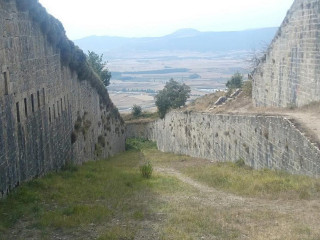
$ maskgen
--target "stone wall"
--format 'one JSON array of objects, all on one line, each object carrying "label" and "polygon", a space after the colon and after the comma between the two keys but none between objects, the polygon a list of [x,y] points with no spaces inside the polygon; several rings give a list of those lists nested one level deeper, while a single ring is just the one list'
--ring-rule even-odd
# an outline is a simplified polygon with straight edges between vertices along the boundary
[{"label": "stone wall", "polygon": [[124,149],[125,134],[124,133],[125,127],[121,118],[111,102],[102,101],[103,97],[97,93],[97,89],[93,88],[88,81],[79,81],[76,73],[71,71],[69,67],[63,66],[60,59],[60,50],[56,47],[51,45],[46,36],[41,30],[40,25],[31,19],[28,12],[17,11],[16,2],[11,0],[0,0],[0,110],[0,198],[22,182],[44,174],[50,171],[57,170],[67,163],[81,163],[88,160],[111,156]]},{"label": "stone wall", "polygon": [[295,0],[280,28],[261,63],[255,71],[253,75],[253,101],[256,106],[272,106],[281,107],[302,106],[314,101],[320,101],[320,0]]},{"label": "stone wall", "polygon": [[282,117],[269,116],[225,115],[214,115],[198,113],[193,113],[171,112],[163,120],[147,123],[133,123],[127,125],[127,137],[140,137],[152,140],[157,142],[158,148],[162,151],[188,155],[223,162],[230,161],[234,162],[240,159],[244,159],[247,165],[251,166],[256,169],[268,168],[272,169],[283,170],[296,174],[302,174],[312,176],[320,176],[320,151],[318,147],[307,139],[289,120]]}]

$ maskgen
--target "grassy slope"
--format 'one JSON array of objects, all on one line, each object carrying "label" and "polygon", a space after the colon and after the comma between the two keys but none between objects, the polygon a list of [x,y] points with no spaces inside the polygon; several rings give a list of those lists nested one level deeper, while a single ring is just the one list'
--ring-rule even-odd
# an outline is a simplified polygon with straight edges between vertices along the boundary
[{"label": "grassy slope", "polygon": [[[285,210],[277,211],[269,207],[245,206],[232,203],[223,207],[218,204],[224,204],[224,199],[211,202],[210,196],[183,182],[173,175],[158,171],[158,167],[174,169],[204,184],[229,192],[244,196],[256,197],[258,202],[265,198],[276,199],[280,203],[286,199],[306,199],[306,205],[318,200],[320,180],[268,171],[257,171],[233,164],[213,164],[206,161],[189,157],[159,152],[152,143],[138,140],[129,140],[129,151],[107,160],[87,163],[80,167],[70,166],[60,173],[53,173],[41,179],[35,180],[18,188],[5,200],[0,201],[0,239],[51,239],[56,236],[72,239],[197,239],[209,239],[318,239],[320,235],[317,227],[320,221],[312,212],[307,221],[299,214],[299,209],[293,212]],[[150,160],[155,168],[152,179],[145,179],[140,176],[139,165]],[[313,207],[315,212],[320,212],[317,204]],[[300,209],[308,215],[308,210]]]}]

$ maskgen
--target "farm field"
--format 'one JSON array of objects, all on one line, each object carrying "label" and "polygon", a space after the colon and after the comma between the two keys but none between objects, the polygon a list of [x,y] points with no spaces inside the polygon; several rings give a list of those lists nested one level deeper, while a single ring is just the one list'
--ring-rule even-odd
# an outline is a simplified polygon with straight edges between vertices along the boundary
[{"label": "farm field", "polygon": [[250,53],[246,51],[235,51],[231,52],[211,53],[183,52],[159,52],[137,53],[133,55],[113,55],[108,62],[108,67],[112,74],[111,84],[108,88],[111,98],[121,112],[128,112],[134,104],[141,105],[144,110],[154,110],[154,94],[163,88],[166,82],[172,78],[177,81],[182,82],[190,86],[192,90],[191,99],[225,88],[225,84],[230,77],[237,71],[243,73],[245,77],[249,71],[247,59]]}]

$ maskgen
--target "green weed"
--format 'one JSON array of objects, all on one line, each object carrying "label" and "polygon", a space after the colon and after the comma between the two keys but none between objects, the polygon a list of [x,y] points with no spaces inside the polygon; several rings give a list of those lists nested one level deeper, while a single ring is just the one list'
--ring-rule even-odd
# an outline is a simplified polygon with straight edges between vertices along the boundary
[{"label": "green weed", "polygon": [[146,163],[141,166],[140,165],[140,170],[142,177],[147,178],[147,179],[151,178],[153,170],[152,164],[149,162]]}]

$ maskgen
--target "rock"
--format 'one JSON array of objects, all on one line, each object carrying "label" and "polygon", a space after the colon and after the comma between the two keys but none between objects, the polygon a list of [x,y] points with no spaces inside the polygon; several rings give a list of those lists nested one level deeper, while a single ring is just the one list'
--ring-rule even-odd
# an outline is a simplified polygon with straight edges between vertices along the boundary
[{"label": "rock", "polygon": [[227,98],[224,96],[220,97],[214,104],[215,105],[221,105],[226,102]]}]

